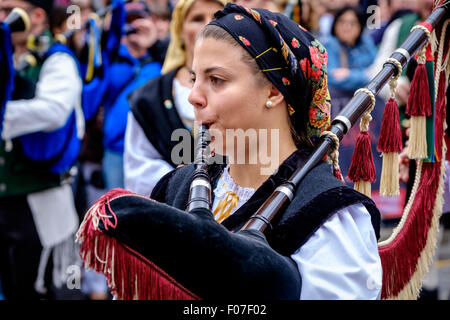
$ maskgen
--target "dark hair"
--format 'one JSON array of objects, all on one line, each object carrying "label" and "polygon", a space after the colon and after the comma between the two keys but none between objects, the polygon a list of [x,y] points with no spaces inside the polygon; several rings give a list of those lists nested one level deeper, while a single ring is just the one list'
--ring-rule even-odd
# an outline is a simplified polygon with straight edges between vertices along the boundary
[{"label": "dark hair", "polygon": [[[50,30],[54,37],[55,36],[56,36],[55,32],[55,28],[63,28],[67,20],[70,16],[70,15],[67,11],[68,5],[60,1],[61,2],[55,2],[53,5],[52,9],[51,14],[49,17],[49,22]],[[67,39],[67,43],[66,44],[72,51],[76,52],[76,49],[73,42],[72,37],[71,37]]]},{"label": "dark hair", "polygon": [[[233,46],[241,48],[242,53],[241,60],[249,66],[256,78],[257,84],[264,85],[271,82],[261,70],[255,60],[227,31],[220,27],[215,25],[206,25],[199,33],[195,39],[202,39],[211,38],[218,41],[223,41],[228,43]],[[302,127],[294,126],[290,118],[288,118],[292,138],[297,148],[311,147],[312,143],[307,134],[306,128],[308,120],[308,108],[304,108],[303,112],[305,121],[302,123]]]},{"label": "dark hair", "polygon": [[53,34],[53,29],[57,27],[62,27],[65,22],[69,17],[69,15],[67,11],[68,6],[64,4],[60,3],[55,3],[52,8],[52,9],[51,13],[49,17],[50,29]]},{"label": "dark hair", "polygon": [[345,6],[337,11],[335,15],[331,30],[331,34],[336,37],[335,28],[336,30],[336,25],[341,16],[348,11],[352,11],[356,16],[359,24],[360,26],[360,32],[355,42],[355,45],[359,43],[365,27],[366,19],[364,14],[360,8],[356,6]]}]

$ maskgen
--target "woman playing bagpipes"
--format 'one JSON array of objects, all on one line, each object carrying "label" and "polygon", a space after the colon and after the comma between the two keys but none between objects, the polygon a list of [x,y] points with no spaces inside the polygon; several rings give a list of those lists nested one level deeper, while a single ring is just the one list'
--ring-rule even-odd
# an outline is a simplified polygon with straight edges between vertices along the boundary
[{"label": "woman playing bagpipes", "polygon": [[[211,213],[224,230],[237,232],[277,187],[289,177],[310,152],[314,143],[330,123],[330,107],[326,70],[327,55],[324,47],[305,30],[285,16],[264,10],[253,10],[234,5],[227,5],[226,9],[215,14],[217,19],[210,23],[197,38],[192,69],[193,87],[189,100],[195,108],[196,121],[209,126],[211,138],[210,150],[228,157],[226,163],[212,163],[207,167],[213,189],[212,209]],[[330,165],[325,160],[301,182],[291,203],[278,223],[274,224],[266,237],[271,249],[286,257],[301,277],[301,292],[299,286],[296,299],[375,299],[380,297],[381,281],[381,265],[377,249],[380,215],[375,205],[370,199],[347,187],[333,175]],[[174,170],[161,179],[151,195],[152,199],[182,210],[186,208],[194,167],[193,163]],[[146,204],[154,205],[153,201],[145,200],[142,207],[126,202],[140,197],[130,195],[110,201],[111,209],[117,217],[122,216],[116,202],[123,202],[123,210],[144,212]],[[236,139],[226,134],[231,129],[254,130],[258,133],[256,141],[246,138],[243,146],[231,147]],[[203,256],[204,262],[198,261],[195,254],[184,251],[179,254],[172,252],[179,264],[202,264],[214,262],[210,256]],[[227,279],[219,270],[206,268],[203,279],[191,279],[192,282],[211,281],[211,277]],[[217,291],[206,297],[203,292],[192,291],[201,298],[225,297],[231,293],[217,285]],[[257,153],[263,149],[270,150],[271,169]],[[246,273],[248,266],[237,262],[238,269],[228,269],[228,273]],[[265,262],[254,259],[246,262],[255,264],[256,269],[264,273]],[[142,239],[146,246],[157,246],[171,252],[170,245],[165,248],[164,241],[154,244]],[[175,281],[190,289],[189,283],[180,281],[183,277],[169,273]],[[118,232],[121,222],[114,228],[103,225],[108,231]],[[145,300],[146,294],[138,290],[137,297]],[[143,226],[148,215],[142,215],[139,224]],[[183,243],[192,242],[191,235],[187,235]],[[136,219],[136,215],[132,214],[122,219]],[[260,132],[272,135],[267,140]],[[114,294],[124,299],[119,289]],[[187,215],[180,211],[181,220]],[[244,153],[245,161],[238,160]],[[288,283],[277,283],[281,288]],[[116,273],[115,284],[119,284]]]},{"label": "woman playing bagpipes", "polygon": [[[105,274],[114,295],[119,299],[224,299],[228,298],[285,299],[376,299],[382,297],[382,274],[384,298],[398,296],[414,272],[414,268],[406,269],[400,260],[392,262],[389,268],[382,264],[381,254],[388,256],[390,247],[395,241],[382,247],[378,245],[380,214],[372,200],[363,194],[347,187],[341,181],[336,150],[326,158],[321,155],[315,165],[299,180],[296,168],[309,167],[311,156],[319,154],[315,145],[331,139],[337,151],[338,137],[330,130],[330,107],[326,71],[327,54],[322,45],[300,26],[282,15],[259,9],[249,9],[229,3],[197,37],[191,73],[194,85],[188,99],[194,107],[196,121],[202,125],[195,162],[173,170],[159,181],[149,198],[118,189],[110,191],[90,209],[78,233],[82,257],[87,266]],[[206,160],[202,156],[206,143],[202,131],[209,127],[212,156]],[[355,94],[355,99],[365,103],[367,96],[374,96],[368,88]],[[342,120],[349,129],[359,116],[351,116],[352,120]],[[264,214],[271,210],[282,214],[275,217]],[[409,241],[410,247],[415,248],[415,243]],[[427,267],[419,267],[419,274]],[[399,258],[409,259],[408,254]]]},{"label": "woman playing bagpipes", "polygon": [[[307,32],[282,16],[264,11],[259,12],[231,6],[218,15],[218,19],[203,30],[197,41],[192,74],[194,85],[189,100],[195,108],[196,120],[209,126],[212,137],[211,148],[215,149],[217,139],[214,134],[224,137],[223,149],[214,151],[228,156],[230,164],[221,166],[211,172],[211,176],[217,177],[214,190],[213,214],[218,221],[231,230],[237,230],[274,190],[282,180],[288,177],[304,158],[313,143],[328,126],[330,105],[327,84],[326,66],[327,56],[324,47]],[[332,175],[331,167],[325,164],[315,169],[297,190],[298,195],[268,239],[274,249],[296,261],[302,280],[301,299],[364,299],[377,298],[381,285],[381,266],[376,246],[378,212],[371,201],[348,189]],[[236,141],[228,133],[230,129],[239,130],[276,131],[280,134],[263,140],[259,134],[257,141],[250,141],[242,148],[233,146]],[[162,181],[159,189],[153,193],[152,197],[161,201],[171,198],[170,182],[181,178],[181,171]],[[279,169],[269,177],[263,173],[266,168],[261,152],[267,142],[273,162],[279,160],[274,169]],[[250,150],[258,151],[256,164],[252,164]],[[321,222],[317,221],[318,216],[307,218],[313,210],[321,213]],[[246,162],[238,160],[244,154]],[[302,225],[309,225],[304,231]],[[221,55],[220,61],[214,58]]]}]

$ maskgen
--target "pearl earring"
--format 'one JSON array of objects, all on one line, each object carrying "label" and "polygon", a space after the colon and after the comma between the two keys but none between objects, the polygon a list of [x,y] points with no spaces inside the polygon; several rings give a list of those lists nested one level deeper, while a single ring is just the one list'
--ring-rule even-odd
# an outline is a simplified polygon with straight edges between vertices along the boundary
[{"label": "pearl earring", "polygon": [[273,106],[273,102],[269,100],[266,102],[266,107],[270,108],[271,107]]}]

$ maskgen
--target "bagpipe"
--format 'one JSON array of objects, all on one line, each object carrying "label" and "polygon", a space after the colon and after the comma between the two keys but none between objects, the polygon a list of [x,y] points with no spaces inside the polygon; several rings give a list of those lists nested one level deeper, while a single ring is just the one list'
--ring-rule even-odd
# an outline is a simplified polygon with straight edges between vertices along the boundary
[{"label": "bagpipe", "polygon": [[[403,69],[416,53],[418,64],[411,88],[407,111],[410,116],[409,156],[417,162],[413,189],[399,224],[388,239],[379,243],[378,247],[383,269],[382,299],[416,299],[420,291],[422,278],[426,274],[433,256],[442,205],[444,162],[446,151],[444,136],[447,103],[446,98],[450,69],[448,59],[450,42],[446,32],[450,19],[450,5],[440,0],[426,21],[413,28],[407,39],[387,60],[382,69],[364,88],[358,90],[342,111],[334,118],[328,131],[324,133],[313,151],[294,172],[287,181],[281,184],[238,232],[231,232],[215,221],[211,211],[211,185],[207,170],[208,162],[205,158],[205,128],[200,130],[186,211],[121,189],[112,190],[99,199],[87,213],[77,234],[81,247],[80,253],[85,265],[105,275],[112,293],[119,299],[213,299],[250,297],[260,299],[300,299],[301,279],[296,265],[290,258],[279,253],[269,246],[265,234],[277,221],[291,202],[301,181],[327,156],[331,157],[335,176],[342,176],[337,162],[339,142],[355,123],[361,119],[360,130],[348,175],[353,182],[356,190],[370,196],[370,184],[374,179],[373,159],[368,138],[368,129],[376,94],[389,82],[392,94],[385,107],[378,148],[383,157],[383,171],[381,177],[381,193],[387,196],[398,195],[398,154],[402,149],[401,133],[397,106],[394,98],[396,82]],[[427,145],[426,134],[430,130],[432,134],[432,145]],[[430,162],[428,146],[433,156]],[[431,121],[433,130],[426,128]]]}]

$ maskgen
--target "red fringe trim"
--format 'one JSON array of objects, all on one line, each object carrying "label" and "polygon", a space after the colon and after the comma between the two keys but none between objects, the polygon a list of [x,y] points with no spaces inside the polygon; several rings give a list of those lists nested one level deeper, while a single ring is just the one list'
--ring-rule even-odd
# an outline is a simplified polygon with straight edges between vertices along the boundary
[{"label": "red fringe trim", "polygon": [[[128,246],[105,234],[94,224],[96,217],[100,217],[106,228],[108,226],[113,228],[117,227],[117,219],[109,204],[114,199],[120,196],[134,194],[122,189],[114,189],[106,194],[97,201],[86,216],[77,234],[78,239],[81,243],[80,255],[86,267],[91,268],[105,276],[112,293],[120,300],[129,300],[133,299],[144,300],[200,300],[200,298],[185,288],[152,262]],[[107,205],[111,214],[108,218],[106,211]],[[112,217],[114,223],[110,222]]]},{"label": "red fringe trim", "polygon": [[[441,164],[438,160],[433,163],[423,163],[422,168],[422,176],[418,189],[408,216],[402,229],[395,239],[388,245],[380,247],[379,250],[383,271],[383,276],[382,299],[397,296],[405,287],[411,279],[418,266],[418,260],[426,244],[429,230],[430,230],[439,186],[439,181],[441,173]],[[441,74],[436,105],[436,121],[435,140],[438,159],[442,159],[443,122],[446,117],[445,86],[445,72]]]},{"label": "red fringe trim", "polygon": [[352,158],[351,164],[348,172],[348,176],[350,180],[354,182],[363,181],[374,182],[376,179],[375,165],[374,165],[369,135],[368,132],[360,131],[356,143],[354,152]]},{"label": "red fringe trim", "polygon": [[[116,188],[111,190],[98,199],[94,205],[90,209],[86,214],[80,228],[77,233],[77,238],[80,239],[86,234],[92,232],[97,229],[98,222],[93,219],[98,219],[102,221],[107,231],[110,226],[114,229],[117,225],[117,218],[112,210],[110,210],[113,220],[114,218],[114,223],[112,223],[106,211],[106,204],[109,208],[109,203],[112,199],[124,195],[129,195],[134,193],[120,188]],[[98,210],[98,212],[94,211]]]},{"label": "red fringe trim", "polygon": [[431,116],[432,112],[431,107],[431,102],[429,92],[429,87],[426,68],[424,64],[418,64],[411,84],[408,99],[406,110],[406,114],[410,116]]},{"label": "red fringe trim", "polygon": [[408,284],[417,268],[417,264],[421,254],[426,244],[428,232],[431,226],[440,173],[440,164],[436,163],[424,163],[421,181],[415,198],[408,216],[402,229],[395,239],[389,244],[379,248],[379,252],[383,270],[383,276],[382,299],[397,296],[404,287]]},{"label": "red fringe trim", "polygon": [[399,116],[398,106],[396,100],[390,97],[385,106],[377,148],[378,151],[387,153],[396,152],[400,153],[402,150],[402,136],[400,123]]},{"label": "red fringe trim", "polygon": [[[441,74],[438,88],[438,92],[436,102],[436,116],[435,121],[439,124],[443,123],[444,119],[446,119],[446,114],[448,101],[446,101],[446,83],[445,74],[444,70]],[[442,139],[437,138],[444,134],[443,127],[439,127],[434,130],[438,130],[435,135],[435,150],[441,152],[442,148],[442,143],[443,143]],[[450,149],[450,145],[446,144],[449,151]],[[439,159],[442,159],[442,155],[440,155]]]}]

